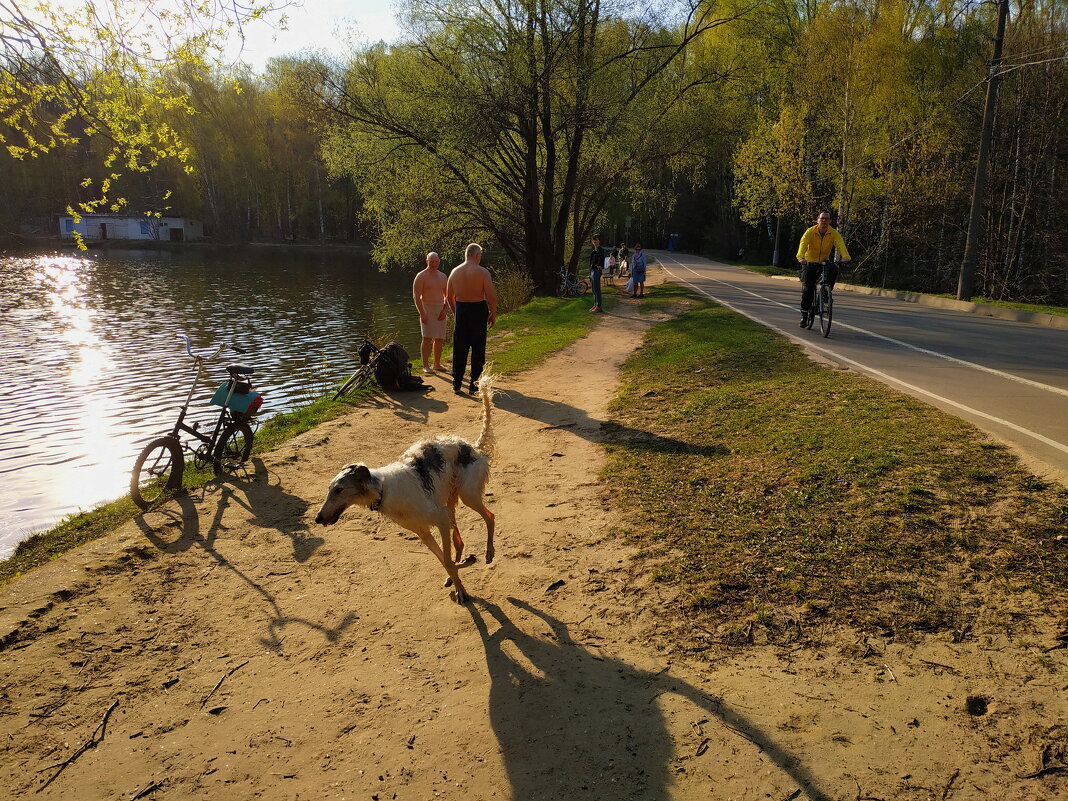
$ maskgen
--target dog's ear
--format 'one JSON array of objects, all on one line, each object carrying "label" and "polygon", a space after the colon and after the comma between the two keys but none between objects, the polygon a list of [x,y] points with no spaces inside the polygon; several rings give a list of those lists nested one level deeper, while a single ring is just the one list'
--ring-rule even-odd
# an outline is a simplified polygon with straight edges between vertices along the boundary
[{"label": "dog's ear", "polygon": [[354,463],[346,466],[348,474],[362,480],[370,478],[370,472],[368,467],[362,463]]}]

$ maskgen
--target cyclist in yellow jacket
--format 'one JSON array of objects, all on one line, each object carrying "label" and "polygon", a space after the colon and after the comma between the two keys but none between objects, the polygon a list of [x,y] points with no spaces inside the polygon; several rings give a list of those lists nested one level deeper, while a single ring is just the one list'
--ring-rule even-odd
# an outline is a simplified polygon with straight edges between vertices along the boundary
[{"label": "cyclist in yellow jacket", "polygon": [[839,232],[830,226],[830,214],[824,210],[817,216],[817,224],[807,229],[801,237],[797,254],[801,267],[800,275],[803,286],[801,301],[802,320],[800,324],[802,328],[807,327],[812,311],[812,303],[817,282],[824,268],[823,262],[828,262],[826,267],[828,283],[833,288],[838,275],[838,268],[836,263],[830,260],[832,249],[837,248],[841,262],[849,262],[851,257]]}]

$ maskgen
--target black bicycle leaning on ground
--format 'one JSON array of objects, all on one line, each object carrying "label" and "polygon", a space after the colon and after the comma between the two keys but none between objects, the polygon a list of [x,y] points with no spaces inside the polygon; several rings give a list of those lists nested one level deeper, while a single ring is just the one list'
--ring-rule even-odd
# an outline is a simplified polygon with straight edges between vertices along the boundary
[{"label": "black bicycle leaning on ground", "polygon": [[[147,444],[137,458],[131,477],[130,488],[131,497],[141,509],[148,510],[182,485],[185,463],[183,450],[192,453],[195,466],[202,469],[210,463],[218,475],[225,465],[247,461],[253,445],[255,417],[263,402],[263,397],[252,389],[251,380],[254,368],[237,365],[227,365],[226,370],[230,377],[216,389],[210,403],[221,408],[210,435],[200,431],[198,421],[191,426],[184,423],[192,396],[205,372],[205,367],[229,349],[243,355],[245,351],[233,344],[220,346],[211,356],[205,357],[193,353],[189,336],[177,333],[176,337],[185,341],[187,353],[193,359],[196,372],[191,386],[172,430],[166,435]],[[200,444],[196,447],[185,445],[180,438],[183,431]]]},{"label": "black bicycle leaning on ground", "polygon": [[375,371],[382,352],[365,334],[362,339],[362,343],[358,350],[358,357],[361,363],[359,368],[342,384],[333,396],[333,400],[337,400],[344,395],[361,387],[375,376]]},{"label": "black bicycle leaning on ground", "polygon": [[829,336],[833,314],[833,291],[832,286],[828,280],[827,261],[821,263],[821,273],[813,299],[813,307],[808,319],[807,328],[812,329],[814,317],[819,316],[820,330],[825,338]]}]

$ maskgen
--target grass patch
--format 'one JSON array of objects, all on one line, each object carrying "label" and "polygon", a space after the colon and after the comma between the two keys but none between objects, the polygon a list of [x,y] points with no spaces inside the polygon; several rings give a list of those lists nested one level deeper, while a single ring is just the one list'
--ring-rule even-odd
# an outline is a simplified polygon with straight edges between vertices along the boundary
[{"label": "grass patch", "polygon": [[971,611],[960,601],[970,588],[993,583],[1060,597],[1068,579],[1068,543],[1060,538],[1068,512],[1068,492],[1031,477],[1007,449],[992,445],[971,425],[892,391],[866,377],[816,365],[797,347],[765,328],[680,288],[656,287],[666,298],[689,295],[690,310],[651,329],[641,349],[623,365],[624,388],[610,410],[619,425],[611,436],[605,477],[628,514],[627,536],[646,553],[656,554],[654,579],[679,589],[684,613],[738,631],[749,622],[772,626],[779,611],[798,622],[816,617],[887,632],[962,630]]},{"label": "grass patch", "polygon": [[[502,316],[490,333],[491,338],[488,355],[497,371],[508,373],[531,367],[585,334],[596,324],[598,316],[589,313],[592,295],[574,299],[536,298],[520,309]],[[126,496],[119,499],[101,504],[91,510],[70,515],[48,530],[36,533],[20,542],[12,556],[0,562],[0,584],[4,584],[34,568],[57,558],[67,551],[103,536],[137,517],[142,511]],[[253,454],[263,453],[304,432],[347,413],[377,391],[376,387],[365,388],[338,401],[332,401],[335,385],[326,396],[292,411],[276,415],[265,421],[255,436]],[[214,480],[212,469],[198,470],[189,461],[183,475],[183,489],[191,490]],[[615,302],[605,294],[605,305]]]},{"label": "grass patch", "polygon": [[[494,328],[490,329],[487,356],[495,371],[507,374],[535,366],[556,352],[589,333],[600,318],[589,311],[592,304],[592,292],[587,295],[571,299],[536,297],[520,309],[501,316]],[[610,289],[603,292],[604,308],[610,310],[616,301]]]}]

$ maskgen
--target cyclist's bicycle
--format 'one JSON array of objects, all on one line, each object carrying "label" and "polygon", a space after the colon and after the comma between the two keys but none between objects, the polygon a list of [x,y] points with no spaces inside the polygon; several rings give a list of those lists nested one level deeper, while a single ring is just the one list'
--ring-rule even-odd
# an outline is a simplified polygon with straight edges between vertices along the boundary
[{"label": "cyclist's bicycle", "polygon": [[558,289],[558,296],[565,297],[573,297],[586,294],[590,288],[589,282],[583,279],[581,280],[575,275],[562,268],[560,274],[560,283]]},{"label": "cyclist's bicycle", "polygon": [[361,363],[360,367],[353,373],[335,393],[333,400],[337,400],[344,395],[361,387],[374,377],[376,367],[382,352],[365,334],[358,352]]},{"label": "cyclist's bicycle", "polygon": [[[263,404],[263,397],[252,389],[251,380],[254,368],[230,364],[225,368],[229,376],[216,390],[210,403],[222,407],[210,434],[199,431],[199,421],[190,426],[185,421],[191,398],[205,372],[205,366],[228,350],[243,354],[244,350],[232,344],[220,346],[210,357],[193,354],[189,337],[178,333],[177,338],[184,339],[188,355],[194,360],[195,373],[192,384],[172,430],[165,436],[155,439],[143,448],[136,460],[130,483],[131,497],[141,509],[147,510],[181,487],[185,466],[184,451],[190,451],[197,469],[211,464],[216,474],[222,473],[223,466],[246,461],[251,453],[254,435],[253,426],[259,423],[253,418]],[[180,437],[182,432],[191,436],[198,445],[194,447],[184,444]]]},{"label": "cyclist's bicycle", "polygon": [[813,325],[815,316],[819,317],[821,332],[825,338],[829,336],[833,314],[833,294],[832,287],[828,280],[827,270],[829,262],[822,262],[822,269],[813,300],[813,307],[809,315],[807,327],[811,329]]}]

